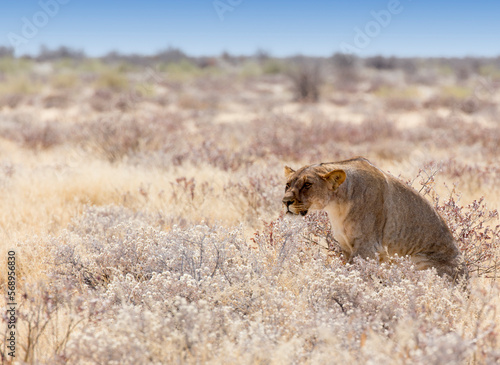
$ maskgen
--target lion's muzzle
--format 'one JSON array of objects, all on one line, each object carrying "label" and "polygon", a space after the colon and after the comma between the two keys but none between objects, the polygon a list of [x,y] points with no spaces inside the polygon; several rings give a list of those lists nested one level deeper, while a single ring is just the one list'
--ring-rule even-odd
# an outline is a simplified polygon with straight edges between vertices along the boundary
[{"label": "lion's muzzle", "polygon": [[286,208],[286,214],[289,214],[305,216],[308,212],[308,210],[298,210],[297,212],[297,207],[294,208],[293,206],[296,202],[295,198],[291,196],[286,196],[286,194],[282,201],[283,204]]}]

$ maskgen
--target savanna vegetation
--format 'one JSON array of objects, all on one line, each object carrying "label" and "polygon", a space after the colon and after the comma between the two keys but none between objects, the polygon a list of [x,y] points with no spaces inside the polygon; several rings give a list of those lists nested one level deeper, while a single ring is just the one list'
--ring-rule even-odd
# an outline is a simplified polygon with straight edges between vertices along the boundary
[{"label": "savanna vegetation", "polygon": [[[500,361],[500,305],[499,288],[500,230],[497,210],[500,206],[500,59],[409,59],[378,57],[364,58],[337,54],[329,58],[274,58],[262,51],[253,56],[190,57],[173,48],[149,57],[113,53],[97,59],[67,48],[42,50],[39,56],[16,58],[9,49],[1,48],[0,63],[0,265],[6,267],[9,250],[16,253],[17,346],[15,359],[8,356],[8,316],[4,314],[0,327],[0,355],[2,363],[59,364],[158,364],[162,363],[315,364],[325,363],[402,364],[494,364]],[[463,290],[431,271],[416,271],[405,257],[390,265],[361,260],[346,265],[338,250],[326,216],[320,213],[292,221],[281,215],[281,200],[284,189],[283,166],[299,167],[305,164],[346,159],[360,154],[412,186],[433,203],[449,225],[472,272],[468,290]],[[0,275],[1,293],[7,292],[7,273]],[[3,315],[8,299],[2,296]]]}]

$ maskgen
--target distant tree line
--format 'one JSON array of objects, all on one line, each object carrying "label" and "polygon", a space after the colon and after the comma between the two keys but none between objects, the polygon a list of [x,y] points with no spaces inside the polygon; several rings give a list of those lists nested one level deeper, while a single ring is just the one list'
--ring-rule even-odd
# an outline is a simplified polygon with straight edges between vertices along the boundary
[{"label": "distant tree line", "polygon": [[[408,77],[416,79],[420,78],[420,82],[429,83],[435,78],[431,72],[423,76],[419,75],[419,71],[426,70],[439,70],[444,74],[455,75],[457,80],[466,80],[472,75],[488,72],[494,75],[500,75],[500,57],[440,57],[430,58],[386,56],[378,55],[362,58],[353,54],[334,53],[331,57],[314,57],[302,55],[297,55],[286,57],[274,57],[267,51],[259,49],[252,55],[233,55],[227,52],[214,56],[190,56],[178,48],[170,47],[151,55],[137,54],[126,54],[116,51],[112,51],[103,56],[96,58],[107,64],[120,64],[124,63],[144,67],[150,67],[160,64],[165,64],[187,62],[199,68],[214,67],[237,67],[248,62],[252,62],[261,65],[264,73],[271,74],[281,74],[287,76],[292,84],[296,100],[309,102],[313,102],[319,99],[321,87],[327,77],[333,77],[336,86],[346,91],[353,90],[362,78],[360,69],[373,69],[381,72],[395,70],[400,70]],[[65,46],[54,48],[42,46],[37,55],[24,55],[17,58],[29,59],[39,62],[48,62],[67,59],[79,62],[88,58],[84,51]],[[16,58],[15,51],[12,47],[0,46],[0,58],[5,57]]]},{"label": "distant tree line", "polygon": [[[413,57],[401,57],[377,55],[363,58],[350,54],[335,53],[330,57],[313,57],[301,55],[279,58],[284,61],[301,62],[305,60],[318,62],[324,60],[331,60],[335,67],[347,69],[356,66],[362,66],[379,70],[392,70],[399,69],[410,72],[415,70],[423,65],[442,66],[448,66],[455,70],[464,69],[474,72],[486,65],[492,65],[500,67],[500,55],[496,57],[431,57],[427,58]],[[219,59],[234,65],[252,59],[262,63],[275,58],[267,51],[259,49],[252,55],[233,55],[227,52],[214,56],[202,56],[196,57],[188,55],[179,48],[170,47],[151,55],[135,54],[126,54],[116,51],[112,51],[101,57],[96,57],[106,62],[112,63],[119,62],[125,62],[138,65],[149,65],[155,63],[174,63],[186,60],[192,61],[202,67],[210,65],[215,60]],[[81,60],[87,58],[85,51],[66,46],[62,46],[52,49],[46,46],[41,46],[37,55],[24,55],[19,57],[43,62],[64,59]],[[14,47],[0,46],[0,57],[15,57]]]}]

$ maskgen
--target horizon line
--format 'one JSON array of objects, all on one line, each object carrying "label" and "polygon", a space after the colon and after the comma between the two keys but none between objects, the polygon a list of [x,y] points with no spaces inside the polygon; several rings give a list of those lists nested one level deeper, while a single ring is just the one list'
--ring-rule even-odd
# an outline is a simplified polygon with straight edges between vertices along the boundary
[{"label": "horizon line", "polygon": [[124,51],[110,48],[107,52],[101,52],[97,54],[89,53],[82,47],[75,47],[64,45],[53,47],[41,45],[38,52],[27,52],[19,55],[15,55],[15,48],[8,46],[0,45],[0,49],[7,51],[12,50],[11,56],[15,58],[36,58],[42,55],[44,50],[50,53],[65,49],[75,54],[80,53],[83,58],[104,58],[113,54],[123,57],[154,57],[170,50],[182,52],[184,56],[191,58],[204,58],[202,57],[214,58],[221,57],[226,54],[232,57],[257,57],[259,53],[269,58],[284,59],[296,57],[323,58],[330,58],[336,55],[343,55],[363,59],[377,57],[405,59],[464,59],[468,58],[483,59],[491,59],[500,58],[500,53],[493,55],[489,55],[469,54],[465,53],[458,55],[456,54],[428,55],[404,55],[395,53],[379,52],[368,54],[345,53],[339,50],[331,52],[328,54],[316,54],[299,52],[283,54],[274,54],[273,52],[262,47],[257,47],[254,52],[242,53],[234,53],[229,50],[216,51],[210,54],[206,54],[186,51],[181,47],[168,45],[156,51],[149,52],[131,51]]}]

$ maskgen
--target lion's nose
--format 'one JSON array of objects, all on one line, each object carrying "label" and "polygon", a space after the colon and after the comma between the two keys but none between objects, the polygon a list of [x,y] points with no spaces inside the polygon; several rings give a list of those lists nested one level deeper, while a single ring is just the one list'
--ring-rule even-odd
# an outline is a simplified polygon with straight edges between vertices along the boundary
[{"label": "lion's nose", "polygon": [[286,199],[282,199],[284,200],[282,201],[284,205],[288,208],[289,206],[293,204],[293,200],[292,199],[284,198]]}]

